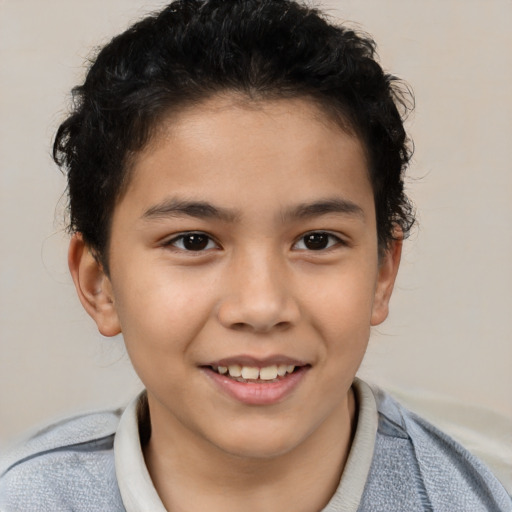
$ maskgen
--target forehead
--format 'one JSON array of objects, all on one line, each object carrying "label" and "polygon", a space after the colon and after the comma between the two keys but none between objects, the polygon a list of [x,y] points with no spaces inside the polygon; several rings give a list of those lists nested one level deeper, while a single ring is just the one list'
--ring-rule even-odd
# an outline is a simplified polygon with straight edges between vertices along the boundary
[{"label": "forehead", "polygon": [[164,118],[149,144],[133,158],[129,183],[125,193],[132,203],[156,203],[166,196],[180,194],[186,199],[196,199],[245,204],[252,203],[257,194],[267,199],[272,196],[277,204],[292,200],[294,193],[298,202],[307,203],[322,195],[326,197],[338,193],[357,197],[371,195],[371,187],[364,148],[357,137],[343,129],[313,101],[302,99],[283,99],[268,101],[252,101],[233,95],[212,98]]}]

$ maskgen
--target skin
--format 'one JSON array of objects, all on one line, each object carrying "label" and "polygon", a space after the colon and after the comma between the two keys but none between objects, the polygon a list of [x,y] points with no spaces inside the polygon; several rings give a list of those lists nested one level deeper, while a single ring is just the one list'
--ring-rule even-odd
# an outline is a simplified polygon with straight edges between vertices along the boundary
[{"label": "skin", "polygon": [[[147,389],[153,434],[143,453],[156,488],[167,510],[309,511],[322,509],[335,491],[348,454],[355,421],[355,405],[351,385],[366,349],[371,327],[384,321],[399,262],[401,244],[394,241],[379,259],[373,195],[364,151],[359,140],[332,123],[312,102],[301,99],[246,103],[230,96],[214,97],[167,120],[152,142],[135,158],[130,182],[113,215],[109,257],[110,275],[106,275],[77,233],[70,242],[69,265],[81,301],[105,337],[122,332],[131,361]],[[263,405],[244,404],[223,392],[201,367],[211,362],[244,355],[259,359],[285,356],[305,363],[306,371],[292,391],[277,402]],[[187,250],[181,235],[191,232],[209,235],[204,250]],[[211,204],[224,215],[212,215],[176,207],[190,201]],[[324,233],[325,248],[311,250],[303,237],[311,232]]]}]

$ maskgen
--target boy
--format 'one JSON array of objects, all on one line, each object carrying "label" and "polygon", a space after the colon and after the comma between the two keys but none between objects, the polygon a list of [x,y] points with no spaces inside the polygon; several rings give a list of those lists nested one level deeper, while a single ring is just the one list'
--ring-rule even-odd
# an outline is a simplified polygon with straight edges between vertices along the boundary
[{"label": "boy", "polygon": [[106,337],[122,332],[130,358],[147,390],[123,412],[91,415],[67,421],[32,439],[6,463],[0,485],[0,504],[7,510],[289,510],[512,510],[510,500],[488,470],[455,443],[355,377],[368,341],[370,327],[384,321],[400,258],[401,243],[412,225],[411,209],[403,191],[403,173],[411,155],[397,106],[406,105],[393,77],[384,74],[373,58],[374,43],[345,29],[328,25],[316,12],[285,0],[195,1],[176,2],[117,37],[101,51],[76,95],[76,108],[60,128],[55,141],[55,160],[68,171],[71,225],[69,265],[81,303]]}]

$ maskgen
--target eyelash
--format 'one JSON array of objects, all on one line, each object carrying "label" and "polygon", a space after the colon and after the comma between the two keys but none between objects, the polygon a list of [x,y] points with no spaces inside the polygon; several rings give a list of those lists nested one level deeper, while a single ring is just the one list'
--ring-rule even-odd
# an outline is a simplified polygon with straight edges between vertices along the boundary
[{"label": "eyelash", "polygon": [[[216,243],[212,237],[205,233],[201,232],[187,232],[179,235],[167,241],[162,245],[165,247],[173,247],[178,250],[186,252],[202,252],[216,248],[219,248],[219,244]],[[198,237],[198,239],[203,239],[200,241],[206,241],[206,245],[196,250],[192,249],[189,249],[183,245],[187,237],[189,240],[193,237]],[[181,241],[182,247],[177,246]]]},{"label": "eyelash", "polygon": [[[300,248],[299,250],[305,250],[311,252],[317,252],[326,251],[340,245],[345,245],[345,243],[342,239],[335,235],[331,233],[323,231],[314,231],[303,234],[295,243],[293,247],[296,248],[301,241],[305,247]],[[307,237],[309,237],[309,242],[315,243],[314,237],[327,237],[327,246],[314,249],[305,246]],[[318,242],[318,240],[315,241]]]},{"label": "eyelash", "polygon": [[[217,248],[219,248],[219,244],[209,235],[203,232],[187,232],[179,235],[167,241],[162,245],[165,247],[171,247],[185,252],[198,253]],[[337,236],[331,233],[323,231],[314,231],[303,234],[291,247],[294,249],[316,252],[326,251],[339,245],[345,245],[345,242]],[[187,238],[191,241],[193,237],[197,237],[196,242],[199,242],[199,248],[194,249],[188,248],[184,245]],[[312,244],[326,242],[320,237],[327,237],[327,247],[312,248],[305,246],[308,242]],[[305,247],[296,247],[302,242]],[[181,241],[181,248],[179,245]]]}]

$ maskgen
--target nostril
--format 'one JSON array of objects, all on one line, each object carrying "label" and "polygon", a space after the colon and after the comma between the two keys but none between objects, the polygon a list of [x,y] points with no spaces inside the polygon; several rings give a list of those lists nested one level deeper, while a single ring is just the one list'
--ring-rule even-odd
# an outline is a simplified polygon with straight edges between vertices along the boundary
[{"label": "nostril", "polygon": [[248,328],[249,327],[248,324],[246,324],[242,322],[238,322],[231,325],[231,328],[235,330],[244,330]]},{"label": "nostril", "polygon": [[273,330],[276,331],[283,331],[289,328],[292,324],[287,321],[283,321],[275,324],[271,324],[267,326],[260,325],[256,326],[250,323],[240,322],[231,323],[230,328],[236,331],[256,331],[265,333]]},{"label": "nostril", "polygon": [[218,319],[223,326],[233,330],[240,331],[263,332],[267,333],[273,330],[282,331],[289,328],[297,322],[300,316],[298,305],[289,297],[282,297],[282,300],[271,300],[273,297],[247,295],[243,296],[231,295],[221,301],[216,312]]}]

